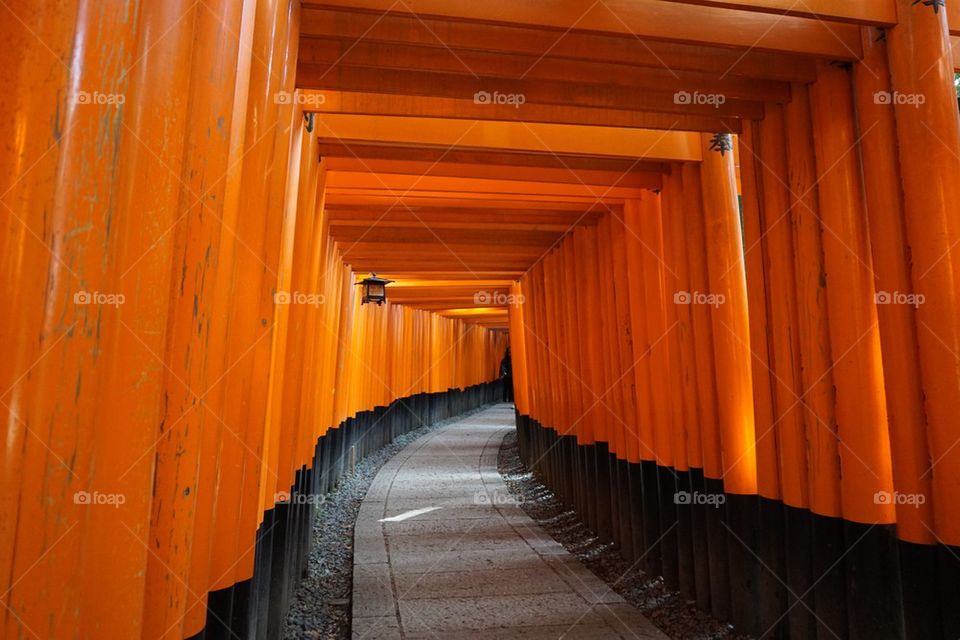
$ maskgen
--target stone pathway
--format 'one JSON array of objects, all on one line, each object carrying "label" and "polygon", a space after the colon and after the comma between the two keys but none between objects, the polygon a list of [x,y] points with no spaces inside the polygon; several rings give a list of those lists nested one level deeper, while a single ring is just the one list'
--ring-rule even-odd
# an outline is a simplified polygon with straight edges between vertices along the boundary
[{"label": "stone pathway", "polygon": [[513,405],[500,404],[415,440],[382,467],[370,487],[357,518],[354,543],[353,639],[433,639],[568,638],[572,640],[627,638],[669,640],[656,627],[565,550],[526,515],[512,499],[497,470],[497,455],[502,438],[514,425]]}]

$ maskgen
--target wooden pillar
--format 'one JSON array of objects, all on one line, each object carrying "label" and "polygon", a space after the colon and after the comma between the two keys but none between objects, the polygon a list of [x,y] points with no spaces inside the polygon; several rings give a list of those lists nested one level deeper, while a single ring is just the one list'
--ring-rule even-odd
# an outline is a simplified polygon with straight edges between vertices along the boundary
[{"label": "wooden pillar", "polygon": [[[797,317],[799,340],[801,404],[806,437],[791,441],[784,456],[785,462],[795,458],[794,453],[806,447],[808,454],[803,470],[803,497],[812,513],[838,518],[840,514],[840,466],[835,415],[835,398],[827,304],[827,279],[823,251],[814,143],[808,87],[796,82],[792,88],[793,100],[784,107],[789,191],[793,232]],[[808,607],[816,608],[816,599],[812,597],[791,610],[791,633],[809,633],[815,624],[814,614]],[[791,575],[800,579],[790,583],[794,593],[807,593],[819,571],[809,576],[809,568],[797,565]],[[831,585],[829,576],[820,592],[815,587],[811,595],[818,594],[821,608],[840,605],[844,601],[828,595]],[[803,537],[804,523],[798,520],[793,542],[800,542],[801,548],[809,548],[809,537]],[[835,628],[841,625],[826,614],[820,618],[823,625]],[[792,492],[790,506],[798,506],[796,493]],[[826,567],[833,563],[832,557],[823,561]]]},{"label": "wooden pillar", "polygon": [[[690,427],[699,431],[700,455],[699,462],[691,460],[691,489],[706,496],[718,496],[722,494],[722,447],[717,414],[717,381],[714,359],[711,307],[707,305],[696,305],[691,308],[691,321],[696,369],[696,382],[698,423]],[[693,533],[697,605],[721,619],[728,619],[730,614],[729,581],[725,532],[721,520],[722,506],[712,499],[694,512]],[[682,168],[683,200],[682,225],[687,237],[686,255],[689,265],[689,278],[691,291],[710,292],[707,258],[707,243],[699,163],[685,163]]]},{"label": "wooden pillar", "polygon": [[827,276],[827,299],[836,399],[836,415],[841,467],[841,504],[848,550],[844,562],[847,574],[848,625],[853,638],[901,637],[903,633],[902,605],[894,528],[895,512],[891,503],[876,499],[877,494],[893,492],[891,457],[873,271],[862,186],[849,71],[834,65],[821,65],[817,81],[810,90],[814,128],[824,259]]},{"label": "wooden pillar", "polygon": [[622,403],[622,448],[617,461],[618,499],[620,523],[620,553],[627,559],[633,561],[639,555],[634,546],[634,529],[642,524],[635,514],[631,491],[634,472],[640,460],[639,454],[638,417],[634,374],[635,358],[631,328],[631,299],[634,294],[629,285],[626,251],[626,231],[625,221],[621,212],[611,211],[608,215],[611,252],[611,265],[614,281],[628,283],[626,286],[614,286],[616,340],[618,349],[618,364],[615,369],[615,384],[619,387]]},{"label": "wooden pillar", "polygon": [[586,520],[589,509],[589,498],[586,488],[586,476],[583,464],[583,447],[588,407],[585,402],[583,384],[584,369],[580,347],[582,335],[578,325],[581,312],[580,293],[577,280],[578,276],[578,263],[575,251],[576,242],[570,235],[563,243],[564,258],[563,263],[563,289],[561,295],[560,306],[567,329],[564,333],[565,349],[569,371],[569,404],[572,415],[572,434],[567,444],[569,461],[573,465],[570,472],[574,474],[574,485],[575,505],[582,519]]},{"label": "wooden pillar", "polygon": [[[913,294],[923,297],[924,302],[916,311],[920,366],[927,419],[927,436],[932,469],[926,476],[931,479],[935,534],[941,544],[950,546],[939,557],[941,595],[945,603],[960,601],[960,476],[950,470],[960,468],[960,448],[956,446],[956,418],[960,413],[960,370],[957,365],[960,354],[960,286],[960,222],[955,213],[960,197],[960,130],[953,80],[952,52],[945,11],[933,11],[938,7],[897,0],[898,25],[888,31],[887,40],[899,155],[907,238],[911,250]],[[960,637],[960,607],[944,606],[944,637]]]},{"label": "wooden pillar", "polygon": [[607,393],[607,347],[603,327],[609,325],[603,318],[608,309],[603,287],[597,285],[604,281],[605,276],[600,267],[600,255],[601,247],[597,226],[586,229],[582,263],[584,267],[585,283],[587,287],[597,289],[585,310],[590,321],[584,336],[589,340],[591,377],[587,381],[590,402],[595,402],[597,422],[594,429],[593,463],[596,474],[595,495],[597,514],[597,533],[602,539],[613,540],[613,507],[610,490],[611,483],[609,450],[615,420]]},{"label": "wooden pillar", "polygon": [[668,300],[672,303],[672,295],[667,292],[662,221],[662,195],[646,194],[641,198],[640,237],[644,248],[643,257],[644,291],[647,311],[646,318],[652,370],[654,417],[654,436],[657,465],[660,524],[659,547],[661,570],[667,585],[676,588],[679,584],[677,557],[677,523],[675,495],[676,478],[674,474],[675,453],[673,440],[674,418],[671,401],[674,391],[668,383],[672,380],[669,344],[670,332],[676,328],[668,324],[667,308]]},{"label": "wooden pillar", "polygon": [[[621,546],[620,505],[618,486],[619,479],[617,461],[623,454],[625,426],[626,426],[622,389],[618,382],[620,363],[619,341],[617,334],[616,300],[612,286],[600,285],[614,273],[610,232],[611,214],[606,214],[596,227],[598,247],[597,259],[598,269],[596,282],[600,293],[601,307],[600,323],[597,328],[602,342],[603,384],[597,391],[607,412],[609,435],[606,445],[605,463],[609,479],[608,491],[610,498],[611,538],[617,546]],[[598,463],[604,462],[598,458]]]},{"label": "wooden pillar", "polygon": [[[658,458],[656,442],[655,384],[652,363],[652,342],[648,326],[647,309],[647,275],[644,265],[644,255],[648,249],[643,239],[642,217],[646,215],[647,207],[641,199],[627,201],[624,206],[624,218],[626,233],[628,274],[632,287],[630,299],[631,307],[631,327],[635,357],[634,367],[637,401],[639,438],[640,442],[640,476],[638,486],[641,504],[639,509],[642,514],[642,529],[643,567],[649,573],[659,575],[662,570],[660,548],[658,542],[660,535],[660,520],[658,474]],[[655,197],[651,192],[646,198],[651,203]]]},{"label": "wooden pillar", "polygon": [[691,480],[691,466],[699,467],[702,463],[702,456],[695,390],[697,382],[691,322],[691,308],[710,304],[710,298],[691,286],[687,256],[687,232],[684,222],[684,189],[680,164],[675,164],[664,178],[663,198],[665,210],[663,218],[665,266],[668,323],[673,327],[669,334],[669,346],[671,351],[674,426],[673,431],[674,469],[676,473],[678,564],[681,596],[690,601],[696,597],[693,564],[693,513],[699,496],[694,495]]},{"label": "wooden pillar", "polygon": [[942,637],[940,593],[937,587],[936,528],[933,515],[930,456],[917,339],[916,307],[920,301],[913,293],[910,250],[906,236],[903,188],[898,154],[890,152],[898,146],[895,110],[890,101],[878,100],[878,96],[892,96],[885,31],[863,28],[864,59],[854,67],[854,83],[870,239],[878,292],[877,299],[890,434],[895,492],[907,500],[894,499],[900,551],[906,632],[908,639]]},{"label": "wooden pillar", "polygon": [[718,384],[718,413],[723,454],[727,525],[731,534],[728,538],[728,553],[732,595],[732,619],[737,628],[753,633],[756,623],[753,603],[758,594],[754,593],[757,522],[756,504],[757,486],[755,429],[752,390],[752,369],[743,246],[731,139],[724,133],[715,138],[703,133],[701,143],[703,158],[701,173],[704,211],[708,240],[708,266],[711,294],[723,302],[712,310],[715,364]]},{"label": "wooden pillar", "polygon": [[596,302],[596,286],[588,277],[588,256],[591,250],[589,237],[590,231],[583,227],[577,227],[573,233],[573,246],[576,263],[576,300],[579,307],[575,326],[579,337],[577,347],[579,355],[581,376],[580,381],[580,395],[583,408],[583,426],[578,448],[584,477],[583,481],[586,509],[583,513],[584,520],[594,531],[598,531],[598,505],[595,497],[596,485],[596,466],[594,453],[600,417],[597,397],[594,391],[595,384],[596,354],[589,336],[591,328],[597,326],[594,314]]},{"label": "wooden pillar", "polygon": [[528,388],[528,358],[524,332],[523,328],[526,297],[520,281],[515,281],[511,283],[510,294],[510,303],[508,309],[509,317],[511,358],[515,390],[514,399],[517,412],[524,415],[529,415]]}]

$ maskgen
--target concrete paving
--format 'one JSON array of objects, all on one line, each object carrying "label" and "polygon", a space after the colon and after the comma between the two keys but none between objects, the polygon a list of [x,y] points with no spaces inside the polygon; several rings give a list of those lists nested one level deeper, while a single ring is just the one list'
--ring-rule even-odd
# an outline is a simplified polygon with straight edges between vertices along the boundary
[{"label": "concrete paving", "polygon": [[502,404],[482,411],[412,442],[379,470],[360,509],[354,535],[353,639],[454,639],[562,638],[590,640],[625,638],[669,640],[654,625],[586,568],[531,520],[511,497],[497,470],[497,454],[504,435],[514,428],[513,406]]}]

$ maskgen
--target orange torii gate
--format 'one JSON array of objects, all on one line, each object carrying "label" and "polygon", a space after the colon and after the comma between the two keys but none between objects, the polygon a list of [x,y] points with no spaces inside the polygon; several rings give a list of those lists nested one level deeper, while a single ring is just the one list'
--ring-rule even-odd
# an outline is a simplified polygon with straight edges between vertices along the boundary
[{"label": "orange torii gate", "polygon": [[[475,2],[360,0],[159,0],[138,5],[74,0],[56,5],[13,0],[0,6],[0,133],[3,287],[0,383],[0,628],[2,637],[267,637],[280,624],[307,553],[312,504],[301,497],[326,493],[347,470],[347,462],[420,425],[498,399],[497,367],[509,342],[523,456],[599,535],[704,609],[757,637],[950,638],[960,637],[960,259],[960,123],[953,80],[960,63],[960,4],[938,0],[622,0],[556,3],[549,11],[513,0]],[[385,306],[360,305],[356,281],[374,270],[396,280]]]}]

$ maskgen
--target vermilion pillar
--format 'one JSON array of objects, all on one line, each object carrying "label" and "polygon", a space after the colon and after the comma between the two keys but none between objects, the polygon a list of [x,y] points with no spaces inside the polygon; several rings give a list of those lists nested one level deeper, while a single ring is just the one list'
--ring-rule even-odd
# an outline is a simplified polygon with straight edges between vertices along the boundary
[{"label": "vermilion pillar", "polygon": [[864,205],[849,72],[841,67],[824,65],[819,68],[819,79],[811,88],[811,109],[813,118],[824,256],[827,278],[827,299],[836,399],[836,414],[841,466],[841,500],[848,550],[845,559],[849,625],[867,637],[901,637],[903,624],[898,564],[894,530],[895,512],[890,501],[878,500],[876,495],[893,492],[891,456],[871,253]]},{"label": "vermilion pillar", "polygon": [[892,95],[884,31],[864,28],[863,33],[864,58],[854,69],[855,96],[861,140],[860,144],[873,262],[880,299],[877,307],[881,338],[895,490],[905,496],[925,496],[922,501],[895,503],[900,551],[907,636],[911,638],[939,637],[941,633],[939,592],[936,586],[936,560],[930,465],[917,339],[916,298],[912,298],[911,259],[906,233],[899,156],[889,151],[897,146],[895,110],[891,103],[877,97]]},{"label": "vermilion pillar", "polygon": [[656,574],[661,573],[661,556],[657,542],[660,537],[660,521],[658,493],[658,456],[656,448],[655,422],[656,418],[655,406],[654,371],[652,365],[652,341],[648,327],[646,286],[647,282],[644,264],[644,256],[649,250],[643,238],[642,219],[656,197],[648,191],[645,199],[629,200],[624,204],[624,217],[626,232],[628,276],[633,285],[630,298],[631,306],[631,329],[635,356],[634,369],[636,386],[641,464],[640,492],[641,496],[643,565],[647,571]]},{"label": "vermilion pillar", "polygon": [[937,537],[946,544],[960,546],[960,477],[951,473],[937,473],[937,468],[960,468],[960,448],[954,447],[957,438],[955,420],[960,411],[960,374],[956,365],[960,346],[960,317],[956,313],[960,275],[960,220],[955,214],[960,197],[960,134],[951,60],[951,46],[944,13],[936,13],[922,5],[915,6],[908,0],[898,0],[900,24],[888,32],[889,59],[894,95],[907,235],[912,251],[914,292],[924,296],[924,303],[917,308],[918,331],[924,392],[927,406],[931,455],[934,462],[933,481],[933,500]]},{"label": "vermilion pillar", "polygon": [[[956,420],[960,412],[960,317],[956,312],[960,300],[960,218],[955,214],[960,197],[960,124],[958,120],[951,47],[945,11],[935,11],[931,3],[915,3],[910,0],[897,0],[898,24],[887,33],[892,95],[895,113],[907,239],[911,250],[913,294],[923,295],[924,302],[916,310],[920,366],[927,419],[927,436],[932,470],[924,476],[931,479],[934,532],[938,541],[953,548],[940,553],[940,588],[945,603],[960,600],[960,562],[957,557],[960,546],[960,476],[954,470],[960,467],[960,456]],[[953,605],[943,608],[944,637],[960,636],[960,610]]]},{"label": "vermilion pillar", "polygon": [[663,196],[645,193],[641,200],[640,235],[644,247],[643,256],[644,289],[647,311],[647,327],[651,356],[651,366],[653,373],[654,433],[657,458],[660,522],[659,548],[662,574],[667,584],[675,588],[679,585],[677,558],[676,504],[675,497],[676,478],[673,470],[678,453],[674,447],[673,430],[682,426],[673,423],[672,394],[677,393],[670,383],[674,365],[669,348],[671,332],[677,328],[668,323],[667,305],[673,303],[673,295],[667,287],[663,229]]},{"label": "vermilion pillar", "polygon": [[[669,322],[674,329],[669,333],[673,379],[674,441],[674,464],[677,492],[692,494],[691,466],[701,467],[700,437],[696,395],[696,367],[691,322],[691,307],[699,305],[701,293],[691,287],[687,257],[687,237],[684,222],[684,189],[680,164],[675,164],[664,180],[663,198],[665,210],[663,220],[667,289],[667,306]],[[691,600],[695,598],[695,578],[693,568],[693,504],[677,504],[677,543],[680,590],[683,597]]]},{"label": "vermilion pillar", "polygon": [[[825,302],[796,291],[798,281],[810,282],[809,272],[822,272],[822,258],[817,260],[814,234],[819,232],[818,213],[809,211],[812,182],[812,138],[804,134],[809,108],[792,104],[790,127],[784,120],[785,107],[768,105],[766,116],[759,126],[760,165],[762,192],[762,245],[765,256],[770,328],[771,364],[773,369],[775,420],[781,489],[788,519],[785,533],[795,551],[786,558],[788,579],[792,592],[812,600],[821,634],[846,626],[844,583],[841,564],[837,560],[843,552],[843,535],[840,517],[840,470],[836,447],[832,377],[829,362],[830,347]],[[810,622],[806,607],[797,603],[788,622],[799,634],[810,634]],[[793,245],[802,240],[807,263],[800,263]],[[791,150],[801,156],[788,161],[787,133],[794,144]],[[793,101],[806,99],[806,90],[802,88]],[[803,295],[803,314],[798,309],[798,295]],[[790,194],[794,185],[801,191]],[[798,266],[803,276],[798,280]],[[799,212],[790,211],[795,204]],[[794,219],[800,225],[794,230]]]},{"label": "vermilion pillar", "polygon": [[[691,308],[691,324],[696,366],[697,424],[689,427],[699,433],[699,457],[690,459],[691,486],[693,491],[705,495],[722,493],[722,448],[717,416],[717,382],[715,374],[711,309],[709,305],[696,305]],[[708,507],[701,510],[695,510],[693,516],[694,571],[698,606],[723,619],[729,618],[728,567],[719,509]],[[707,259],[707,246],[699,163],[685,163],[682,167],[683,200],[682,225],[686,238],[686,254],[689,265],[689,281],[691,291],[706,292],[710,290]]]},{"label": "vermilion pillar", "polygon": [[[795,501],[802,495],[813,514],[839,516],[840,465],[837,450],[834,399],[834,383],[831,371],[831,353],[827,304],[827,279],[824,261],[814,145],[815,132],[812,128],[808,86],[796,82],[792,87],[792,101],[783,107],[788,170],[787,179],[791,209],[790,219],[793,232],[796,319],[799,338],[800,374],[799,379],[802,397],[798,401],[806,434],[793,440],[784,455],[785,464],[806,446],[807,460],[801,460],[800,478],[791,478],[791,508],[788,513],[792,518],[787,547],[810,548],[809,521],[802,516]],[[793,607],[790,614],[791,633],[801,636],[812,633],[814,625],[812,592],[804,604]],[[810,575],[810,564],[792,563],[788,573],[792,591],[797,594],[807,593],[819,574]],[[809,554],[796,554],[808,562]],[[796,491],[797,481],[805,486]],[[795,554],[788,552],[788,563]],[[791,464],[790,471],[798,468]]]},{"label": "vermilion pillar", "polygon": [[731,138],[722,136],[718,139],[704,134],[701,143],[703,158],[701,173],[704,215],[706,223],[710,294],[722,301],[712,311],[715,362],[718,385],[718,415],[723,453],[724,489],[727,496],[726,515],[729,529],[728,546],[733,622],[737,627],[749,632],[756,632],[756,610],[753,603],[759,595],[755,591],[757,459],[752,391],[752,363],[743,248]]},{"label": "vermilion pillar", "polygon": [[752,367],[749,340],[749,322],[742,238],[732,150],[722,155],[710,148],[711,137],[704,134],[702,144],[704,158],[701,170],[704,211],[707,227],[710,294],[723,296],[723,302],[713,309],[713,333],[717,379],[724,382],[718,390],[718,407],[724,458],[724,484],[726,492],[739,495],[756,495],[757,485],[752,388]]}]

